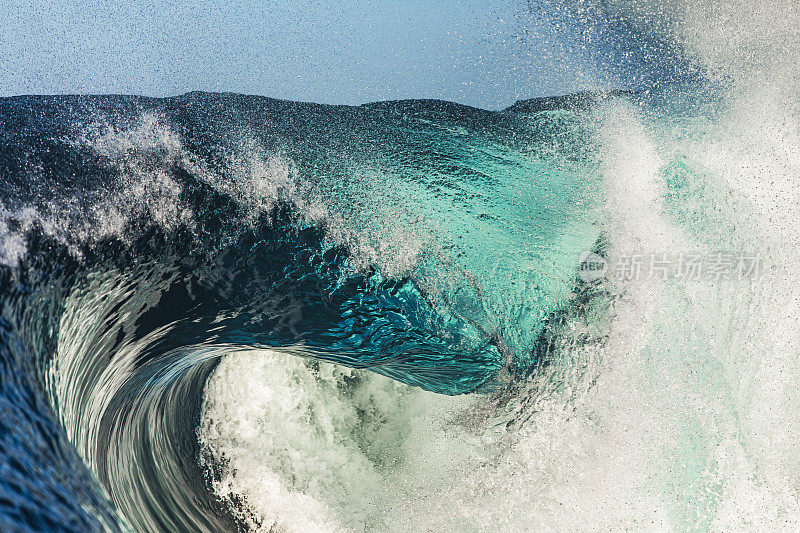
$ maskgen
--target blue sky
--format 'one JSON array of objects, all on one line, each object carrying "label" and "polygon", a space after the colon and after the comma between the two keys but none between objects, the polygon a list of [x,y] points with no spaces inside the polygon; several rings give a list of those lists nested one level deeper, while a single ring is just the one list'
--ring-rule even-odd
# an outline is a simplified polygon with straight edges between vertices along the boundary
[{"label": "blue sky", "polygon": [[286,2],[239,0],[208,2],[149,0],[114,3],[92,0],[46,2],[39,0],[5,0],[0,17],[0,95],[72,93],[125,93],[167,96],[193,90],[230,91],[304,101],[357,104],[369,101],[405,98],[440,98],[492,109],[504,107],[519,99],[605,85],[586,60],[569,53],[570,32],[551,26],[528,7],[528,2],[510,0],[376,1]]}]

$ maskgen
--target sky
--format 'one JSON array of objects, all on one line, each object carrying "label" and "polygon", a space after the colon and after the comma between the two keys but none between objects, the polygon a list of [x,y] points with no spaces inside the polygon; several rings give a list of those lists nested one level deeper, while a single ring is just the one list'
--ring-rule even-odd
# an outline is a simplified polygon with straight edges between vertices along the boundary
[{"label": "sky", "polygon": [[220,0],[213,2],[150,0],[115,2],[89,0],[0,0],[0,97],[24,94],[115,93],[169,96],[193,90],[228,91],[301,101],[346,104],[405,98],[439,98],[490,109],[504,108],[519,99],[607,86],[609,82],[593,74],[590,60],[569,54],[569,32],[537,15],[535,4],[521,0],[286,1]]}]

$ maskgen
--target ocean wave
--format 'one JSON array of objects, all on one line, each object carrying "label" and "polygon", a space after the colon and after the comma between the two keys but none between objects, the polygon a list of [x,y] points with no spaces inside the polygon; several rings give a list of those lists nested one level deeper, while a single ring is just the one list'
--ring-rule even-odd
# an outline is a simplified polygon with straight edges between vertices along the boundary
[{"label": "ocean wave", "polygon": [[[382,102],[358,107],[305,104],[231,94],[192,93],[167,99],[128,97],[20,97],[0,100],[0,325],[0,528],[47,530],[414,530],[426,525],[445,530],[796,529],[800,422],[796,390],[799,306],[796,238],[800,133],[794,67],[763,44],[784,41],[790,58],[797,36],[769,5],[765,15],[733,2],[753,18],[717,25],[712,5],[664,4],[665,16],[652,21],[650,3],[605,2],[581,7],[650,37],[645,52],[662,41],[692,66],[690,79],[648,89],[521,102],[504,111],[491,112],[439,101]],[[674,272],[697,256],[710,275],[693,277]],[[764,36],[753,31],[764,15],[777,21]],[[744,255],[761,270],[734,270]]]}]

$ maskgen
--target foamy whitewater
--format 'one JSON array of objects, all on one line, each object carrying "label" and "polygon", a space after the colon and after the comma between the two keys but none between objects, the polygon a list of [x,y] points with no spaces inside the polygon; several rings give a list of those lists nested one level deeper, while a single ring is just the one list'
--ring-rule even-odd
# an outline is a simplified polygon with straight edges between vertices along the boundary
[{"label": "foamy whitewater", "polygon": [[640,89],[522,101],[500,112],[432,100],[382,102],[358,107],[305,104],[231,94],[192,93],[167,99],[115,96],[0,98],[0,531],[77,531],[800,531],[800,168],[800,6],[785,2],[620,2],[553,4],[547,13],[590,41],[610,38],[615,27],[653,62],[669,61],[670,80]]}]

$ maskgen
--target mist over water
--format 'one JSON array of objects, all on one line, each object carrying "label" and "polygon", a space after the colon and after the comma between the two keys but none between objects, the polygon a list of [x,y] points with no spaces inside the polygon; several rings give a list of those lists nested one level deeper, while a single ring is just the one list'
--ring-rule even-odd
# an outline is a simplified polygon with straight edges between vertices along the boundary
[{"label": "mist over water", "polygon": [[1,452],[0,529],[265,531],[796,530],[800,525],[800,368],[798,226],[800,215],[799,8],[781,3],[636,1],[547,5],[543,12],[572,28],[583,28],[564,53],[590,53],[592,41],[625,38],[586,76],[606,77],[615,54],[636,53],[654,69],[649,90],[527,102],[496,113],[440,101],[384,102],[357,107],[302,104],[229,94],[194,93],[167,99],[124,97],[23,97],[0,100],[0,274]]}]

